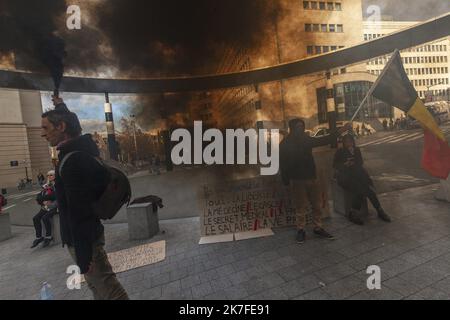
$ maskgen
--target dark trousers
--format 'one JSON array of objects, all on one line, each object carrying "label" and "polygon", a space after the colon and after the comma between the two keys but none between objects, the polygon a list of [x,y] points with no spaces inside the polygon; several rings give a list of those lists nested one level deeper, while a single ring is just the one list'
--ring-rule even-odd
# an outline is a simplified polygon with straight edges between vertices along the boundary
[{"label": "dark trousers", "polygon": [[53,216],[56,212],[56,209],[55,209],[48,211],[44,209],[42,209],[33,217],[33,221],[36,234],[36,238],[41,238],[42,236],[42,222],[40,221],[43,221],[45,227],[46,233],[45,237],[50,237],[52,234],[52,220]]},{"label": "dark trousers", "polygon": [[381,205],[375,192],[372,187],[368,187],[370,188],[367,188],[361,192],[355,192],[352,205],[353,208],[359,211],[361,209],[364,198],[368,198],[372,204],[373,206],[377,211],[381,209]]},{"label": "dark trousers", "polygon": [[[102,234],[99,239],[93,243],[93,247],[92,268],[90,272],[83,274],[89,288],[92,292],[95,300],[128,300],[129,298],[126,292],[117,278],[108,259],[107,253],[104,251],[105,239],[104,234]],[[77,261],[74,247],[68,246],[68,250],[74,261]]]}]

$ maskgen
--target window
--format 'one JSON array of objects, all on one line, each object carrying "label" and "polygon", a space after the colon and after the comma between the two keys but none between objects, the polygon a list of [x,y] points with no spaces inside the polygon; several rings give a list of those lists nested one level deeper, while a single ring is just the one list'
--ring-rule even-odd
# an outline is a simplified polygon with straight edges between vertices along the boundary
[{"label": "window", "polygon": [[327,24],[321,24],[321,32],[327,32]]},{"label": "window", "polygon": [[340,11],[342,10],[342,6],[341,3],[336,2],[334,5],[335,5],[335,10]]},{"label": "window", "polygon": [[307,46],[307,53],[308,55],[312,55],[313,53],[313,46]]},{"label": "window", "polygon": [[334,24],[330,24],[329,27],[329,32],[335,32],[336,31],[335,26]]},{"label": "window", "polygon": [[329,46],[323,46],[323,53],[325,53],[329,52]]},{"label": "window", "polygon": [[344,48],[344,46],[339,46],[339,50],[340,49]]},{"label": "window", "polygon": [[313,24],[313,32],[319,32],[319,24]]},{"label": "window", "polygon": [[327,10],[329,10],[333,11],[334,10],[334,6],[333,2],[327,2]]},{"label": "window", "polygon": [[325,4],[325,2],[319,2],[319,9],[321,10],[325,10],[326,9]]},{"label": "window", "polygon": [[312,27],[311,24],[305,24],[305,31],[307,32],[311,32],[312,31]]},{"label": "window", "polygon": [[318,5],[316,1],[311,1],[311,9],[316,10],[318,9]]},{"label": "window", "polygon": [[310,8],[309,3],[309,1],[303,1],[303,8],[305,9],[309,9]]},{"label": "window", "polygon": [[331,46],[331,51],[333,51],[337,50],[337,46]]},{"label": "window", "polygon": [[315,53],[317,54],[321,54],[322,53],[322,49],[321,46],[315,46]]},{"label": "window", "polygon": [[346,68],[341,68],[340,70],[341,74],[345,74],[346,72]]},{"label": "window", "polygon": [[337,24],[337,32],[338,32],[342,33],[343,31],[343,25],[341,24]]},{"label": "window", "polygon": [[364,34],[364,40],[367,41],[368,39],[368,35],[366,34]]}]

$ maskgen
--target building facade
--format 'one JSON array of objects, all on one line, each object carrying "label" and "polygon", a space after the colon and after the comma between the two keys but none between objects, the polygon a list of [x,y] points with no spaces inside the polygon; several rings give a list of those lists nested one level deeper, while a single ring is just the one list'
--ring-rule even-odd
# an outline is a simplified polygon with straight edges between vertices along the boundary
[{"label": "building facade", "polygon": [[[449,100],[450,76],[450,37],[446,37],[435,41],[401,51],[401,55],[406,72],[408,76],[418,93],[419,97],[427,101],[436,100]],[[409,21],[364,21],[364,40],[369,41],[411,26],[420,23]],[[367,70],[371,73],[378,76],[382,71],[390,57],[390,54],[385,56],[370,60],[367,64]]]},{"label": "building facade", "polygon": [[0,122],[0,187],[5,188],[15,187],[20,179],[31,179],[36,183],[38,173],[41,172],[44,174],[53,167],[51,159],[50,149],[46,140],[41,137],[41,120],[42,108],[40,92],[36,91],[5,89],[0,89],[0,107],[1,111]]},{"label": "building facade", "polygon": [[[280,11],[276,19],[267,25],[268,31],[262,48],[246,49],[231,46],[223,49],[223,57],[216,72],[221,73],[237,72],[270,66],[302,59],[315,55],[323,54],[357,44],[363,41],[362,0],[324,1],[299,1],[279,0]],[[308,128],[327,125],[328,119],[326,88],[327,80],[324,72],[268,83],[256,84],[244,87],[215,91],[210,95],[212,114],[216,116],[219,128],[286,128],[286,122],[295,117],[300,117],[304,119]],[[331,81],[335,94],[335,103],[339,121],[349,120],[376,78],[374,74],[368,73],[365,63],[330,70]],[[360,116],[370,118],[391,117],[392,108],[370,98],[367,108]]]}]

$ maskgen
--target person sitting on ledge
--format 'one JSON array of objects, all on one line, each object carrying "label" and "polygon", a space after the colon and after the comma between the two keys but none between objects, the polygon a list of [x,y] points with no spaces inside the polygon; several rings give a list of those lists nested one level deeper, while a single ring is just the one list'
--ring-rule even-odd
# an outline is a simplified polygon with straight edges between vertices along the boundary
[{"label": "person sitting on ledge", "polygon": [[391,218],[385,213],[376,195],[373,183],[368,173],[363,166],[363,160],[361,152],[359,148],[355,146],[355,140],[351,134],[347,134],[342,139],[343,147],[337,150],[334,157],[334,161],[333,165],[336,172],[337,183],[345,190],[351,192],[353,195],[353,199],[352,208],[349,214],[349,220],[358,225],[363,225],[364,223],[361,217],[360,212],[364,198],[367,196],[376,210],[380,219],[386,222],[391,222]]},{"label": "person sitting on ledge", "polygon": [[[43,189],[37,196],[36,200],[41,207],[40,211],[33,217],[33,222],[36,234],[36,238],[33,242],[31,248],[34,248],[43,242],[43,247],[47,247],[53,239],[52,234],[52,221],[53,217],[57,212],[57,206],[55,190],[54,185],[55,175],[55,171],[51,169],[47,174],[48,179],[47,184],[43,185]],[[45,239],[42,235],[42,225],[41,221],[43,220],[46,232]]]}]

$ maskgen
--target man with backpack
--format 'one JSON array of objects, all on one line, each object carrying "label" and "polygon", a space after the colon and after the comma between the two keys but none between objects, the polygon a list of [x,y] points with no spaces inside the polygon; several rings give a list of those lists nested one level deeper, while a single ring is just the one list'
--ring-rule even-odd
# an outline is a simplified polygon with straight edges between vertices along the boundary
[{"label": "man with backpack", "polygon": [[113,271],[104,248],[105,243],[104,228],[96,211],[96,204],[99,199],[109,187],[111,176],[111,172],[96,159],[99,155],[99,151],[90,134],[83,135],[80,123],[76,114],[69,111],[61,98],[53,97],[55,108],[42,114],[42,135],[52,147],[57,147],[59,162],[59,167],[56,171],[56,181],[55,186],[60,218],[61,238],[63,245],[67,245],[69,252],[77,264],[96,300],[124,300],[129,298]]}]

